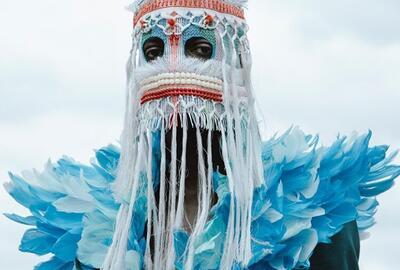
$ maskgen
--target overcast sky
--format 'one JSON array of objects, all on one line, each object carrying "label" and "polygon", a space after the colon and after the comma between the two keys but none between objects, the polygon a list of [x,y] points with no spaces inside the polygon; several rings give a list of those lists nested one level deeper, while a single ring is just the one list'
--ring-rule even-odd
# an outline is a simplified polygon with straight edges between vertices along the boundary
[{"label": "overcast sky", "polygon": [[[0,0],[0,182],[7,181],[7,171],[19,172],[24,169],[35,168],[41,169],[48,158],[55,160],[65,154],[87,163],[94,150],[110,143],[115,143],[121,133],[123,112],[125,75],[124,67],[130,47],[131,14],[122,9],[129,1],[83,0]],[[350,134],[354,130],[363,133],[370,129],[374,132],[373,143],[390,144],[393,150],[400,147],[400,127],[398,119],[400,111],[400,0],[337,0],[331,1],[309,0],[298,1],[278,0],[252,0],[247,15],[250,26],[250,37],[254,59],[254,85],[260,108],[265,120],[265,134],[283,131],[292,125],[300,125],[306,132],[321,135],[324,144],[329,144],[337,134]],[[400,219],[398,207],[400,203],[400,189],[398,185],[380,199],[381,204],[377,217],[378,221],[370,239],[362,243],[361,265],[363,270],[397,270]],[[28,270],[43,258],[17,252],[18,242],[25,228],[0,217],[0,239],[1,269]],[[4,190],[0,190],[0,212],[26,213],[5,194]]]}]

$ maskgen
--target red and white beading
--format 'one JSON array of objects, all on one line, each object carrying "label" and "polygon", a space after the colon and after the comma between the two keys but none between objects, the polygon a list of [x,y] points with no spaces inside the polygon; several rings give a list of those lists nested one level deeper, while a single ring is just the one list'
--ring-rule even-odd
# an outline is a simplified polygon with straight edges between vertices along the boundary
[{"label": "red and white beading", "polygon": [[239,18],[244,20],[244,10],[241,8],[223,1],[219,0],[197,1],[199,0],[154,0],[144,4],[137,10],[134,16],[134,25],[136,25],[141,18],[145,15],[159,9],[175,7],[180,8],[191,8],[211,10],[224,14],[228,14]]}]

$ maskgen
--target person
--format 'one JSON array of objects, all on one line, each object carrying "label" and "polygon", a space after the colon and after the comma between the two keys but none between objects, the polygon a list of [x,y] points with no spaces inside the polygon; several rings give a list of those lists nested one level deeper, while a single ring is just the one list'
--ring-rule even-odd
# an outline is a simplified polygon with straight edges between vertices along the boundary
[{"label": "person", "polygon": [[19,250],[41,255],[54,254],[49,260],[38,265],[35,269],[101,269],[108,270],[141,269],[226,269],[357,269],[359,246],[358,234],[372,226],[377,205],[376,196],[389,189],[400,172],[400,167],[392,164],[394,155],[387,155],[387,146],[369,147],[371,133],[359,136],[338,138],[330,147],[319,147],[318,137],[307,135],[297,127],[262,143],[255,111],[251,82],[251,57],[244,14],[245,0],[140,0],[131,5],[134,14],[132,48],[127,67],[126,112],[120,147],[110,145],[98,150],[90,165],[83,165],[66,156],[54,164],[49,162],[43,171],[24,172],[21,176],[10,174],[11,181],[5,188],[15,200],[30,210],[31,216],[7,215],[11,220],[34,227],[25,232]]}]

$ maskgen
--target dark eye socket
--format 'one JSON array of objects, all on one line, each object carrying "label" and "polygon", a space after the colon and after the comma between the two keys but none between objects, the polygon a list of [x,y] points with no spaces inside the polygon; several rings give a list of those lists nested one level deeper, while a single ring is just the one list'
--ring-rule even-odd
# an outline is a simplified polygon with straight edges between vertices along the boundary
[{"label": "dark eye socket", "polygon": [[213,47],[211,43],[206,39],[201,37],[195,37],[188,40],[185,45],[185,55],[189,57],[193,57],[205,60],[211,59],[213,52]]},{"label": "dark eye socket", "polygon": [[157,37],[152,37],[148,39],[147,39],[143,45],[143,51],[146,61],[149,62],[154,60],[158,58],[158,57],[162,57],[164,53],[164,44],[163,40]]}]

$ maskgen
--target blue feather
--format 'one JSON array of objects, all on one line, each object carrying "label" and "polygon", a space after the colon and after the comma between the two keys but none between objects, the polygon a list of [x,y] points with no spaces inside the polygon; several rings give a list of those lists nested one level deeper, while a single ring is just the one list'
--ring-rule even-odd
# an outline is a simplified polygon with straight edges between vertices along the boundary
[{"label": "blue feather", "polygon": [[37,220],[38,219],[33,216],[24,217],[14,214],[6,214],[8,213],[4,214],[9,219],[21,224],[28,225],[35,225],[37,221]]},{"label": "blue feather", "polygon": [[67,231],[64,235],[57,239],[56,243],[53,246],[51,252],[58,258],[62,260],[67,262],[70,261],[74,261],[76,258],[77,248],[77,244],[78,242],[81,238],[81,232],[79,231],[75,234],[68,232]]},{"label": "blue feather", "polygon": [[50,235],[37,229],[30,229],[25,232],[20,245],[19,250],[23,252],[27,252],[34,253],[38,255],[44,255],[50,253],[53,245],[54,245],[57,240],[57,239]]},{"label": "blue feather", "polygon": [[61,260],[56,257],[52,257],[49,261],[44,262],[38,265],[33,269],[36,270],[73,270],[74,268],[74,263],[72,262],[65,262]]}]

